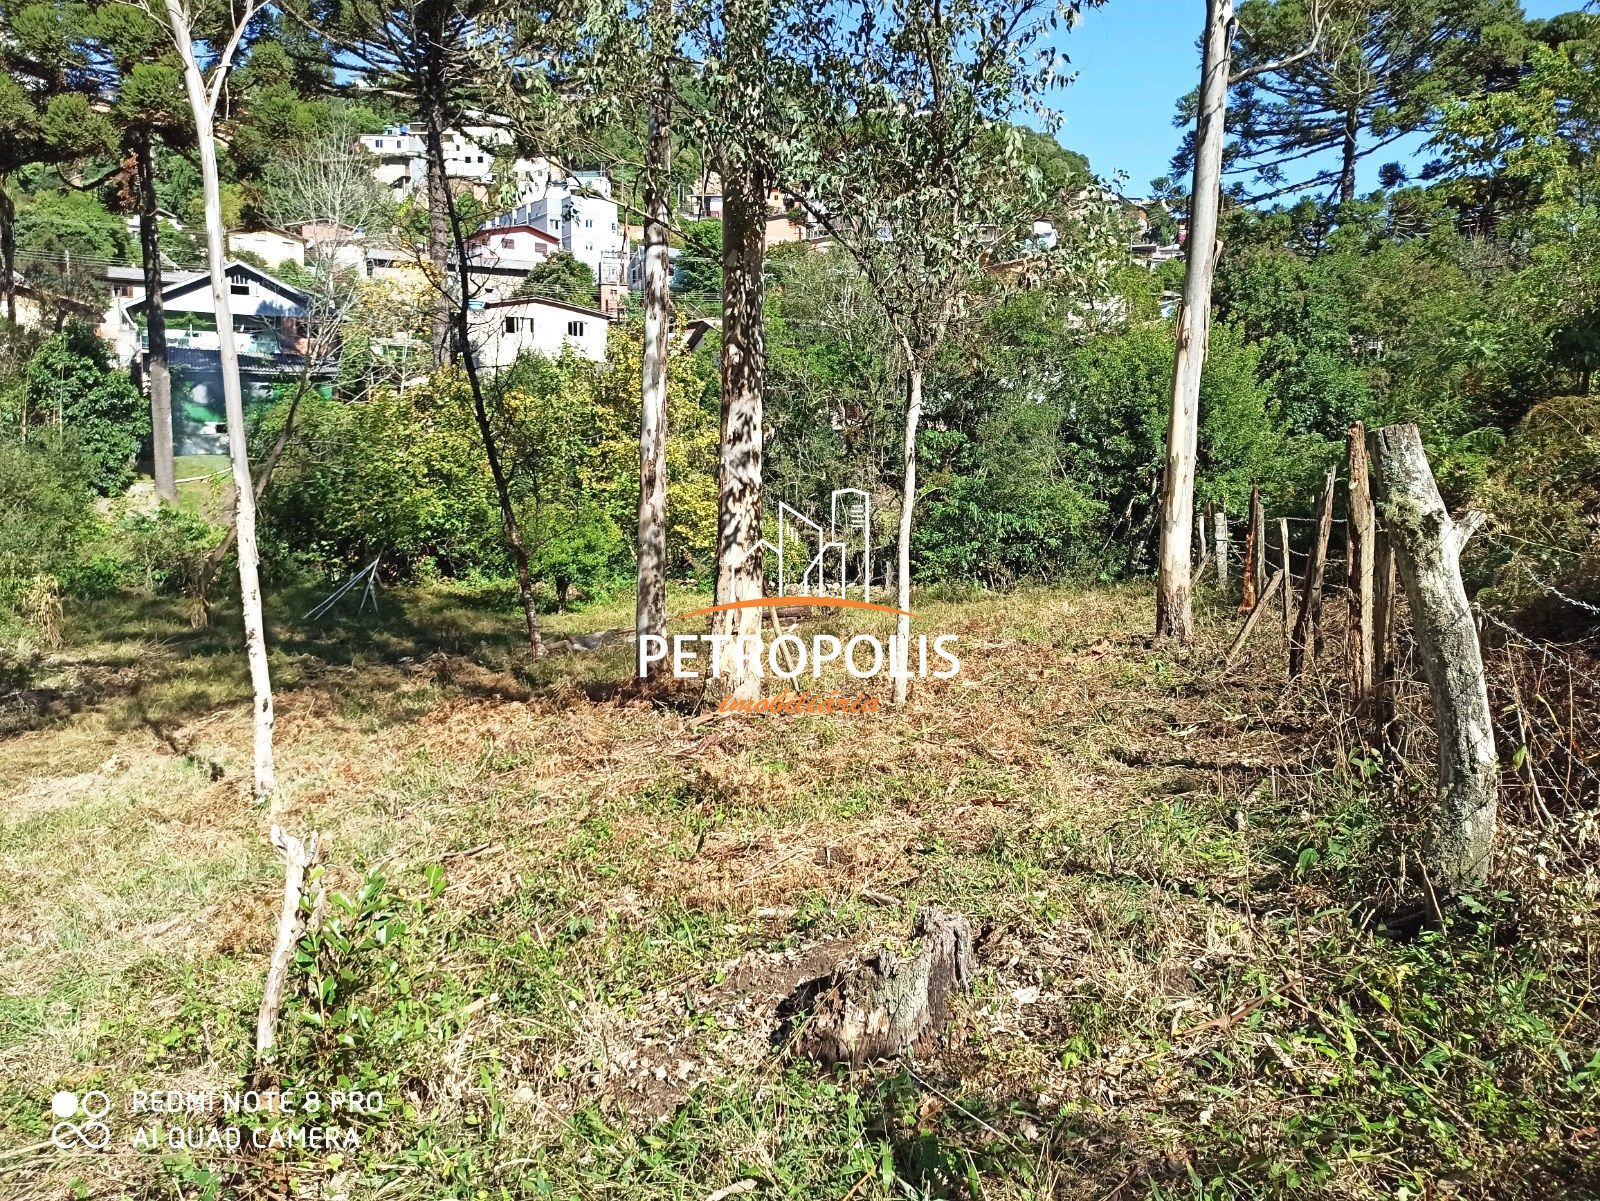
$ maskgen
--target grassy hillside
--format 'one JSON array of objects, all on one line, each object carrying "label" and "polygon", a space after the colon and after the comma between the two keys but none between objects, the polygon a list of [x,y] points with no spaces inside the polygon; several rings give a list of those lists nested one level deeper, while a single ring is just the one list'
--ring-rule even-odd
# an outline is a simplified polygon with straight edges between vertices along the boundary
[{"label": "grassy hillside", "polygon": [[[515,619],[504,595],[383,593],[381,614],[301,622],[314,597],[277,597],[271,609],[286,827],[323,830],[329,850],[322,932],[301,945],[274,1079],[290,1091],[381,1093],[384,1113],[328,1115],[360,1148],[133,1150],[133,1090],[239,1089],[250,1074],[253,1026],[282,889],[282,870],[249,792],[248,686],[233,613],[193,632],[175,603],[124,601],[76,611],[66,642],[9,701],[0,763],[0,1192],[8,1198],[301,1196],[363,1198],[903,1198],[1584,1197],[1600,1189],[1593,977],[1569,939],[1547,939],[1508,895],[1482,897],[1446,928],[1384,928],[1378,913],[1418,807],[1342,740],[1318,685],[1285,692],[1271,629],[1240,671],[1215,671],[1232,622],[1212,613],[1189,657],[1151,649],[1148,587],[917,597],[927,627],[961,635],[962,676],[918,689],[906,711],[862,716],[715,717],[686,692],[652,702],[636,694],[628,644],[519,669]],[[935,1054],[848,1073],[787,1056],[777,1008],[794,987],[855,950],[902,941],[924,902],[960,909],[980,927],[978,979]],[[112,1098],[110,1151],[51,1148],[50,1097],[62,1089]],[[553,620],[554,636],[627,624],[632,599]],[[200,1130],[255,1121],[211,1114],[169,1119]]]}]

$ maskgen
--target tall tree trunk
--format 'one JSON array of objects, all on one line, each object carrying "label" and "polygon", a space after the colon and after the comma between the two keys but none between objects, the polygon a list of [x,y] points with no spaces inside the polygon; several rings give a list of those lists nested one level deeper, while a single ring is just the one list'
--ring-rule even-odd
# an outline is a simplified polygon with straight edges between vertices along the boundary
[{"label": "tall tree trunk", "polygon": [[0,290],[3,290],[5,315],[8,321],[15,323],[17,318],[15,282],[15,209],[6,185],[8,181],[0,177]]},{"label": "tall tree trunk", "polygon": [[1497,825],[1498,767],[1492,717],[1477,631],[1460,573],[1459,556],[1465,532],[1451,520],[1436,485],[1415,424],[1382,427],[1368,435],[1376,493],[1376,507],[1392,545],[1414,625],[1419,658],[1429,685],[1439,745],[1438,799],[1430,825],[1427,856],[1433,887],[1453,893],[1480,887],[1487,881]]},{"label": "tall tree trunk", "polygon": [[897,538],[897,608],[902,611],[897,618],[897,633],[901,653],[904,657],[904,670],[894,675],[893,698],[896,704],[902,704],[907,700],[911,659],[910,650],[910,616],[911,548],[917,480],[916,464],[918,431],[922,407],[923,370],[913,359],[909,345],[903,342],[908,368],[904,455],[903,460],[904,478]]},{"label": "tall tree trunk", "polygon": [[1198,429],[1199,391],[1209,332],[1212,280],[1216,261],[1221,169],[1233,17],[1233,0],[1207,0],[1207,12],[1183,296],[1178,318],[1165,469],[1157,593],[1157,634],[1187,645],[1193,640],[1191,536]]},{"label": "tall tree trunk", "polygon": [[666,456],[669,335],[671,316],[668,239],[671,133],[667,99],[663,88],[652,105],[646,165],[644,252],[644,317],[640,433],[640,490],[638,510],[638,549],[636,627],[641,674],[649,674],[643,651],[646,635],[665,636],[666,619]]},{"label": "tall tree trunk", "polygon": [[[446,293],[442,291],[454,320],[455,332],[473,403],[475,419],[494,483],[506,538],[512,552],[530,652],[535,659],[543,655],[543,647],[539,629],[528,554],[509,490],[508,479],[498,451],[471,342],[468,302],[470,272],[463,231],[452,199],[446,189],[442,210],[447,219],[456,259],[460,297],[456,303],[450,304]],[[430,159],[429,176],[443,178],[445,165],[441,139],[431,126],[429,136]]]},{"label": "tall tree trunk", "polygon": [[158,496],[171,503],[177,503],[170,376],[162,294],[163,287],[152,139],[147,131],[139,138],[135,151],[139,211],[138,219],[147,324],[147,349],[144,362],[150,400],[153,473]]},{"label": "tall tree trunk", "polygon": [[180,0],[166,0],[166,7],[184,67],[185,84],[195,124],[202,179],[209,269],[217,331],[230,459],[235,495],[235,527],[243,622],[253,694],[254,793],[258,800],[272,797],[277,788],[273,748],[274,711],[258,572],[255,495],[251,480],[237,349],[234,340],[217,160],[210,102],[195,58],[187,21]]},{"label": "tall tree trunk", "polygon": [[[428,128],[425,136],[428,158],[426,186],[428,214],[427,247],[435,288],[430,305],[430,337],[434,369],[440,368],[451,362],[452,305],[450,295],[450,271],[449,258],[452,224],[455,220],[445,163],[442,140],[447,119],[445,105],[430,101],[427,114]],[[467,299],[466,281],[469,277],[463,263],[461,305],[464,309]]]},{"label": "tall tree trunk", "polygon": [[[759,598],[764,590],[761,495],[763,439],[764,355],[762,312],[765,215],[765,183],[762,171],[746,162],[723,169],[723,324],[716,601],[723,603]],[[747,639],[759,635],[759,609],[719,615],[719,631]],[[740,672],[732,694],[741,700],[760,696],[760,677]]]},{"label": "tall tree trunk", "polygon": [[1338,194],[1339,205],[1347,204],[1355,199],[1359,122],[1359,112],[1353,107],[1345,113],[1341,147],[1341,169]]}]

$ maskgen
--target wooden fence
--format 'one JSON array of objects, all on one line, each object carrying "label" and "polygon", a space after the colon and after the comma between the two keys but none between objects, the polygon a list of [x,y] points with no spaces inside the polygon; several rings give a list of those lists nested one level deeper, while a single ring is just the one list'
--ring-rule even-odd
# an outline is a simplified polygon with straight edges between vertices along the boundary
[{"label": "wooden fence", "polygon": [[[1338,469],[1328,470],[1311,518],[1309,543],[1299,552],[1290,545],[1289,518],[1276,518],[1276,569],[1267,576],[1269,524],[1257,490],[1253,490],[1240,565],[1240,611],[1246,617],[1223,658],[1224,671],[1234,667],[1268,615],[1277,612],[1286,646],[1289,680],[1304,678],[1327,656],[1325,605],[1331,567],[1340,567],[1350,615],[1344,637],[1345,698],[1367,741],[1382,748],[1395,745],[1396,616],[1403,598],[1417,657],[1427,684],[1438,742],[1438,791],[1428,839],[1428,866],[1435,886],[1452,892],[1479,886],[1487,877],[1497,821],[1499,763],[1478,629],[1459,569],[1461,549],[1483,519],[1477,513],[1453,522],[1440,496],[1414,425],[1394,425],[1368,433],[1359,422],[1348,431],[1342,491]],[[1226,514],[1209,506],[1198,522],[1202,570],[1214,561],[1218,586],[1230,595],[1231,541]],[[1329,557],[1335,525],[1344,525],[1344,558]],[[1292,565],[1297,556],[1305,561],[1298,578]],[[1334,515],[1342,498],[1344,518]]]}]

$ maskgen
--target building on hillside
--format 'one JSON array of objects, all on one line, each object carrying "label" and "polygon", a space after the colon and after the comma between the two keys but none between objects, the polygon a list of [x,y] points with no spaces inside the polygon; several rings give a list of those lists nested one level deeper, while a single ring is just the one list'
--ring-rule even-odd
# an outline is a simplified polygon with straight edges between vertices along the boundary
[{"label": "building on hillside", "polygon": [[[480,115],[444,132],[442,148],[447,178],[468,181],[475,185],[498,184],[494,191],[506,193],[503,198],[521,204],[543,194],[550,170],[546,159],[506,158],[514,138],[504,124]],[[362,135],[358,141],[374,160],[373,175],[398,200],[423,193],[429,169],[425,124],[399,124],[385,127],[380,133]]]},{"label": "building on hillside", "polygon": [[[309,301],[306,294],[248,263],[232,261],[226,267],[233,327],[225,335],[218,331],[208,272],[169,285],[162,289],[161,299],[166,321],[169,362],[173,369],[174,443],[179,454],[220,454],[228,452],[220,366],[221,337],[229,336],[240,357],[241,380],[247,405],[268,401],[274,385],[310,370],[314,376],[331,375],[333,362],[307,362]],[[124,305],[127,322],[135,332],[141,353],[149,348],[144,320],[145,298]]]},{"label": "building on hillside", "polygon": [[289,262],[301,267],[305,266],[307,245],[303,237],[287,231],[271,229],[229,231],[227,238],[229,255],[248,254],[257,257],[270,268],[279,267]]},{"label": "building on hillside", "polygon": [[525,226],[545,231],[557,240],[557,248],[569,252],[593,270],[598,281],[604,282],[607,263],[620,283],[625,251],[625,241],[617,203],[612,197],[610,180],[601,172],[580,172],[548,180],[541,196],[526,201],[486,225],[484,229]]},{"label": "building on hillside", "polygon": [[512,298],[471,303],[468,314],[474,360],[485,369],[496,372],[513,364],[520,355],[530,352],[556,358],[566,349],[596,362],[605,361],[609,317],[598,310],[547,298]]}]

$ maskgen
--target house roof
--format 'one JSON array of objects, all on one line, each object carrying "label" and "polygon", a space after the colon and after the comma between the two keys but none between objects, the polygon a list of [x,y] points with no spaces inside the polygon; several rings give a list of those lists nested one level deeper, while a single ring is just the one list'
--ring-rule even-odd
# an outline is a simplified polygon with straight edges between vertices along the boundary
[{"label": "house roof", "polygon": [[546,297],[512,297],[498,300],[488,300],[483,303],[484,310],[534,306],[556,308],[608,321],[613,320],[608,314],[592,308]]},{"label": "house roof", "polygon": [[[224,274],[230,276],[238,274],[248,275],[298,305],[305,305],[309,299],[306,293],[247,263],[237,260],[229,260],[224,266]],[[200,287],[208,287],[210,282],[209,272],[202,272],[193,277],[170,284],[161,291],[163,303]],[[141,311],[146,302],[146,297],[126,305],[130,313]]]},{"label": "house roof", "polygon": [[504,226],[493,226],[481,228],[467,237],[466,242],[472,243],[495,236],[520,231],[526,231],[534,234],[553,244],[559,244],[560,239],[547,231],[531,224],[518,223]]}]

